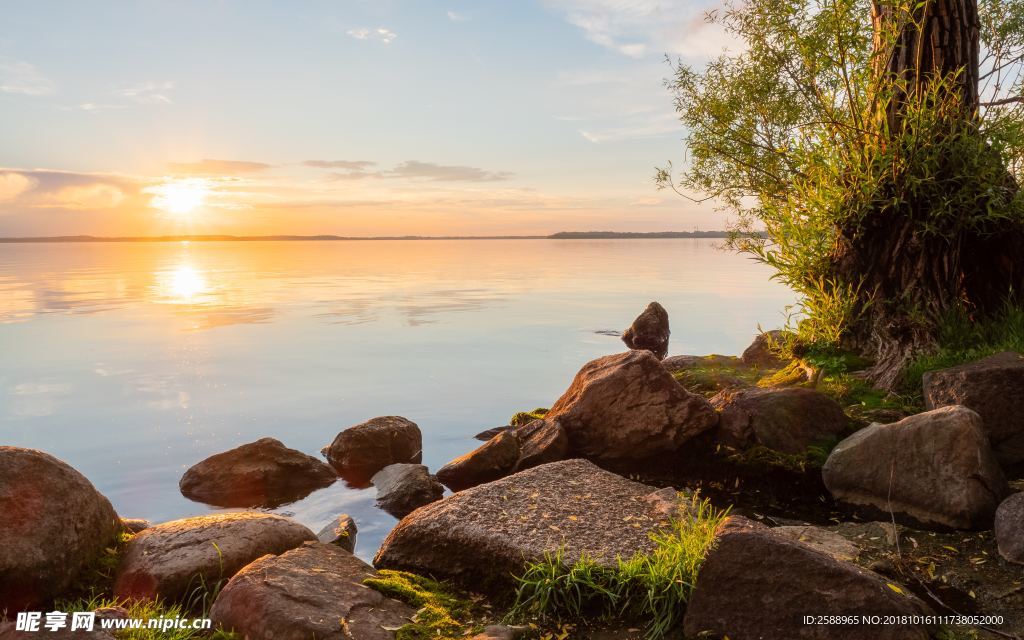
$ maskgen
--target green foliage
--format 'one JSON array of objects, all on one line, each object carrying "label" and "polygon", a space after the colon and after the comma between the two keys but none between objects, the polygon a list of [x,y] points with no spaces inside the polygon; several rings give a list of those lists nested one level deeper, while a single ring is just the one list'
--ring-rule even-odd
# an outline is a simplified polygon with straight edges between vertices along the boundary
[{"label": "green foliage", "polygon": [[820,469],[824,464],[832,450],[839,443],[840,438],[836,437],[821,442],[811,446],[806,450],[800,453],[792,454],[781,452],[762,445],[755,445],[743,450],[724,449],[720,453],[725,453],[725,459],[730,463],[756,471],[784,470],[794,473],[803,473],[809,469]]},{"label": "green foliage", "polygon": [[[55,603],[55,610],[66,612],[92,611],[99,608],[110,607],[122,607],[126,609],[128,618],[145,620],[165,618],[190,618],[192,613],[178,604],[167,604],[162,601],[138,600],[121,600],[100,596],[93,596],[75,599],[60,600]],[[119,640],[242,640],[235,634],[220,630],[178,629],[140,628],[111,631],[112,635]],[[95,629],[99,626],[97,621]]]},{"label": "green foliage", "polygon": [[[910,220],[920,236],[950,239],[967,230],[984,232],[998,222],[1024,223],[1024,203],[1009,175],[1019,177],[1024,155],[1024,108],[1017,101],[984,108],[975,118],[966,113],[955,88],[959,77],[934,77],[922,87],[907,86],[905,80],[874,72],[895,44],[896,27],[880,32],[880,52],[874,54],[869,0],[750,0],[732,3],[708,16],[742,46],[710,61],[702,70],[680,63],[669,85],[687,135],[688,165],[678,177],[670,166],[656,173],[658,186],[715,199],[737,219],[732,245],[774,268],[775,276],[801,296],[791,315],[802,342],[837,345],[869,308],[876,291],[864,288],[863,278],[836,268],[837,249],[844,242],[858,242],[859,233],[874,220],[896,215]],[[1011,0],[983,0],[980,4],[983,43],[982,96],[990,100],[1020,94],[1024,53],[1024,8]],[[919,17],[922,4],[912,0],[897,0],[890,5],[904,26]],[[888,105],[898,103],[901,118],[886,118]],[[928,312],[908,305],[907,314]],[[749,233],[763,226],[765,237]]]},{"label": "green foliage", "polygon": [[762,373],[741,363],[731,364],[716,356],[707,356],[700,365],[676,371],[672,375],[677,381],[689,391],[709,397],[713,396],[725,388],[752,386],[760,379]]},{"label": "green foliage", "polygon": [[414,620],[398,629],[395,640],[434,640],[463,637],[474,630],[472,619],[476,608],[475,603],[464,594],[459,593],[443,583],[411,573],[391,570],[380,570],[376,577],[365,579],[363,583],[387,596],[419,608]]},{"label": "green foliage", "polygon": [[534,420],[541,419],[547,414],[548,410],[547,408],[536,408],[528,412],[516,412],[510,419],[509,424],[512,426],[523,426]]},{"label": "green foliage", "polygon": [[655,546],[650,554],[639,553],[628,559],[619,559],[614,567],[604,566],[585,555],[567,565],[563,549],[549,555],[542,561],[530,564],[522,577],[510,617],[570,620],[590,616],[619,617],[647,621],[647,638],[660,638],[680,623],[701,564],[715,539],[715,532],[728,513],[717,509],[707,501],[694,497],[682,509],[683,515],[667,529],[650,535]]}]

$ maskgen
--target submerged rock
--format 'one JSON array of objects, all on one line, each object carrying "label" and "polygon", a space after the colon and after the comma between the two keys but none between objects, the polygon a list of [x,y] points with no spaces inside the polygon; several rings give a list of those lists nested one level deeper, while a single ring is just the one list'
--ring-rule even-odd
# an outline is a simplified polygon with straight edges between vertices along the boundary
[{"label": "submerged rock", "polygon": [[829,396],[814,390],[802,388],[780,388],[776,389],[749,389],[737,391],[723,391],[710,401],[721,412],[716,439],[727,445],[737,448],[744,448],[757,444],[786,453],[796,454],[804,452],[811,446],[822,444],[847,432],[851,423],[839,404]]},{"label": "submerged rock", "polygon": [[925,373],[923,377],[923,386],[926,408],[931,409],[951,405],[962,405],[977,412],[982,419],[982,426],[1000,463],[1009,468],[1024,464],[1024,411],[1020,410],[1020,398],[1024,397],[1024,355],[1013,352],[1004,352],[959,366]]},{"label": "submerged rock", "polygon": [[295,521],[281,516],[254,512],[236,512],[186,518],[156,525],[134,536],[127,545],[118,568],[113,594],[118,598],[132,598],[177,600],[201,584],[210,585],[229,578],[247,564],[266,554],[278,554],[317,538],[309,529]]},{"label": "submerged rock", "polygon": [[300,499],[315,490],[329,485],[337,480],[337,475],[330,466],[311,456],[285,446],[275,438],[263,438],[207,458],[188,469],[179,482],[180,491],[187,498],[208,504],[224,507],[274,507]]},{"label": "submerged rock", "polygon": [[836,499],[908,517],[924,525],[965,529],[990,528],[996,507],[1009,489],[981,426],[981,418],[972,410],[959,406],[950,406],[915,415],[889,425],[875,424],[861,430],[839,443],[832,452],[821,471],[825,485]]},{"label": "submerged rock", "polygon": [[994,528],[999,553],[1006,561],[1018,564],[1024,564],[1024,493],[1019,492],[1008,497],[1000,504],[996,511]]},{"label": "submerged rock", "polygon": [[434,476],[430,475],[427,467],[420,464],[396,464],[388,466],[373,476],[372,481],[377,490],[376,500],[379,507],[396,518],[401,518],[420,507],[440,499],[443,495],[444,489]]},{"label": "submerged rock", "polygon": [[437,471],[437,479],[454,491],[459,491],[498,479],[511,473],[519,459],[520,449],[519,439],[514,431],[504,431],[476,449],[447,463]]},{"label": "submerged rock", "polygon": [[330,523],[323,528],[317,535],[317,539],[321,542],[327,544],[333,544],[353,554],[355,548],[357,532],[358,530],[354,520],[349,514],[341,514]]},{"label": "submerged rock", "polygon": [[684,630],[687,637],[701,637],[702,633],[734,640],[791,639],[908,640],[928,640],[929,628],[903,623],[856,624],[841,626],[805,623],[804,616],[907,616],[930,615],[928,607],[905,589],[851,563],[840,560],[744,518],[731,516],[719,530],[716,542],[702,564],[684,617]]},{"label": "submerged rock", "polygon": [[422,459],[422,437],[419,427],[408,419],[397,416],[378,417],[346,429],[337,435],[333,442],[321,451],[330,463],[346,480],[355,485],[365,485],[373,475],[388,465],[398,463],[420,463]]},{"label": "submerged rock", "polygon": [[387,537],[374,561],[376,567],[405,570],[451,579],[470,589],[497,589],[514,585],[514,575],[521,575],[526,564],[562,550],[564,562],[572,563],[583,554],[608,567],[619,557],[628,558],[638,551],[650,551],[654,546],[648,534],[668,522],[666,515],[654,501],[644,499],[656,489],[603,470],[588,461],[576,459],[545,464],[453,495],[415,511],[400,522]]},{"label": "submerged rock", "polygon": [[548,420],[558,420],[568,437],[570,453],[595,460],[639,460],[673,455],[689,440],[714,427],[718,419],[716,412],[706,399],[685,390],[649,351],[631,351],[625,353],[607,356],[589,362],[578,372],[570,387],[544,417]]},{"label": "submerged rock", "polygon": [[98,558],[105,548],[113,544],[122,525],[110,502],[81,474],[63,461],[41,451],[0,445],[0,603],[10,611],[36,606],[59,594],[76,579],[83,569]]},{"label": "submerged rock", "polygon": [[277,556],[265,556],[251,563],[231,579],[219,594],[210,612],[210,618],[224,629],[233,631],[248,640],[391,640],[399,627],[410,622],[417,610],[403,603],[389,598],[363,584],[364,580],[376,575],[372,568],[351,554],[333,545],[311,542]]},{"label": "submerged rock", "polygon": [[657,302],[651,302],[646,308],[622,334],[622,340],[630,349],[651,351],[658,359],[663,359],[667,355],[670,335],[668,312]]}]

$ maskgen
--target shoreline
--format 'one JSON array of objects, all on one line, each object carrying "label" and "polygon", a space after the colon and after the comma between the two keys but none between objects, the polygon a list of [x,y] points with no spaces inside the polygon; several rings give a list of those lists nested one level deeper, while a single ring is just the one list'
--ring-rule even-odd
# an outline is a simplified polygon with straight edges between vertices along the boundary
[{"label": "shoreline", "polygon": [[52,243],[103,243],[186,242],[267,242],[350,241],[421,241],[454,240],[610,240],[725,239],[731,236],[727,231],[709,231],[705,232],[654,232],[650,233],[608,232],[563,232],[547,235],[452,236],[376,236],[294,235],[242,236],[226,235],[187,235],[110,237],[83,235],[73,236],[18,237],[0,237],[0,243],[9,244]]}]

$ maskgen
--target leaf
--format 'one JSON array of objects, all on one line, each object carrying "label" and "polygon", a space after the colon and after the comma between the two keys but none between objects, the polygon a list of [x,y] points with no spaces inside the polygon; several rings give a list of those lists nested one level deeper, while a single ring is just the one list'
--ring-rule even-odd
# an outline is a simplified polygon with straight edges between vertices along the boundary
[{"label": "leaf", "polygon": [[900,587],[890,582],[886,582],[887,586],[893,591],[901,595],[905,594],[904,590]]}]

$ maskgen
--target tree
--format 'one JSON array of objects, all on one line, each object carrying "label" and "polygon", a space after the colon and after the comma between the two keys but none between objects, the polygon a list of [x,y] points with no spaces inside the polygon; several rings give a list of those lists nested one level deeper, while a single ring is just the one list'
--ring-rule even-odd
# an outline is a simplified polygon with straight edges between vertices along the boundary
[{"label": "tree", "polygon": [[[1024,155],[1024,113],[1018,100],[1024,56],[1024,6],[1016,0],[930,0],[751,0],[708,16],[746,44],[741,52],[721,55],[699,71],[680,63],[669,85],[688,136],[689,163],[677,180],[670,167],[658,171],[658,182],[685,194],[695,192],[717,200],[736,215],[734,246],[753,253],[802,296],[799,333],[806,343],[857,349],[875,360],[869,375],[878,386],[894,391],[909,360],[936,347],[943,322],[953,313],[979,317],[995,312],[1024,285],[1024,199],[1016,183]],[[768,232],[765,240],[742,233],[761,226]]]}]

